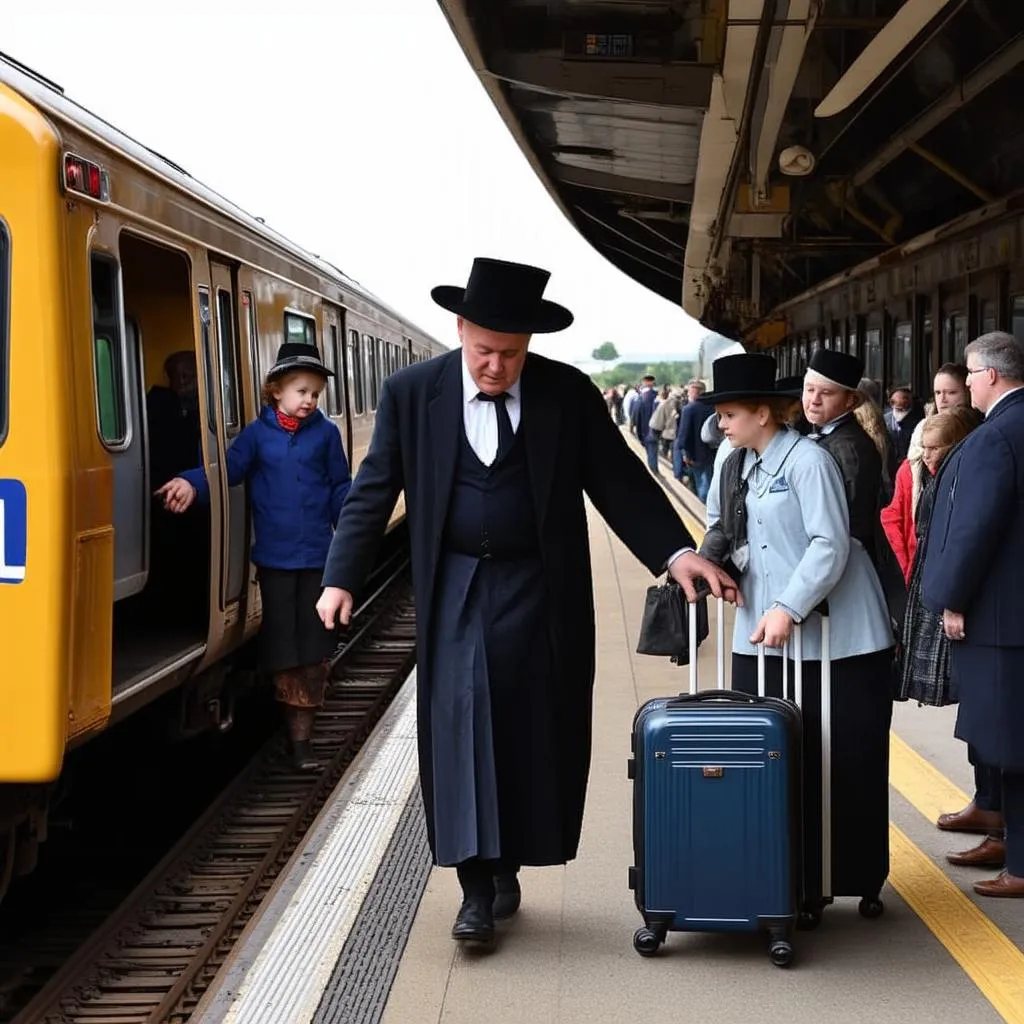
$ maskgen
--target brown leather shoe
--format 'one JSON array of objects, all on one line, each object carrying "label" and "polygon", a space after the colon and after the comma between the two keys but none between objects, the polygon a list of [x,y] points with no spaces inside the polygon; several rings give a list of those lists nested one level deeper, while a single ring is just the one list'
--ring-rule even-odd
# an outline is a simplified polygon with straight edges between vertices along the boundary
[{"label": "brown leather shoe", "polygon": [[973,801],[960,811],[940,815],[937,822],[937,826],[940,830],[958,832],[981,834],[1003,828],[1003,817],[1000,812],[977,809]]},{"label": "brown leather shoe", "polygon": [[949,863],[960,866],[977,867],[990,867],[1003,868],[1005,861],[1005,842],[991,837],[986,837],[978,846],[966,851],[949,854],[946,859]]},{"label": "brown leather shoe", "polygon": [[1024,898],[1024,877],[1012,876],[1004,870],[995,878],[974,883],[973,889],[979,894],[985,896],[1011,898]]}]

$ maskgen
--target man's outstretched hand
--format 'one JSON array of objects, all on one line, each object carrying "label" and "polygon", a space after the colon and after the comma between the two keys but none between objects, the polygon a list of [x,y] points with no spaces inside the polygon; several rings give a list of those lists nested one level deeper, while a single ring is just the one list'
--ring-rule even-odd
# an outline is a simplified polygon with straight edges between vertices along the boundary
[{"label": "man's outstretched hand", "polygon": [[668,571],[670,576],[679,583],[690,602],[695,602],[698,597],[696,580],[704,580],[715,598],[722,597],[729,602],[742,607],[743,599],[738,586],[727,573],[715,564],[693,552],[682,554],[673,561]]}]

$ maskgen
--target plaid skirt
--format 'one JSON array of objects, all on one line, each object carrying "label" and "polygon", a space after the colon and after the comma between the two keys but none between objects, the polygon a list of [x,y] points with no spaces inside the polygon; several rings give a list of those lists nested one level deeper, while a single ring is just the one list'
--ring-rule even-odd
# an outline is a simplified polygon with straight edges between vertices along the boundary
[{"label": "plaid skirt", "polygon": [[904,617],[898,659],[898,687],[895,699],[901,701],[914,700],[923,705],[942,706],[958,703],[958,695],[950,670],[950,640],[945,636],[941,615],[936,615],[923,605],[921,582],[923,555],[920,546],[916,554],[908,589],[906,613]]}]

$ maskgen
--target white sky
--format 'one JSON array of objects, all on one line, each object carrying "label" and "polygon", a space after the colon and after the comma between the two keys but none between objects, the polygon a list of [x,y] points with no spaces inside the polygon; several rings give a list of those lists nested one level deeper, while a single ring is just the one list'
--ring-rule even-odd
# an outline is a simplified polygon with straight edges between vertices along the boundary
[{"label": "white sky", "polygon": [[586,361],[597,344],[611,339],[620,352],[689,360],[707,332],[679,308],[637,285],[590,248],[544,191],[464,57],[435,0],[294,0],[265,9],[259,0],[179,0],[158,7],[168,14],[145,13],[148,3],[109,0],[101,5],[52,0],[6,4],[0,49],[62,85],[69,97],[176,162],[196,177],[305,248],[330,260],[437,338],[454,344],[454,319],[429,299],[434,284],[464,284],[474,255],[487,255],[541,265],[553,273],[545,296],[571,307],[577,320],[569,330],[552,338],[535,337],[534,349],[571,362]]}]

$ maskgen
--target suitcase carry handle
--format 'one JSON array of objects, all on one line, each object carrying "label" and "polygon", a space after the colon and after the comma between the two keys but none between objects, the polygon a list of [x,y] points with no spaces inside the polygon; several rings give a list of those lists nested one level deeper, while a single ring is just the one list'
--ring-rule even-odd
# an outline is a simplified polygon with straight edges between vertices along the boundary
[{"label": "suitcase carry handle", "polygon": [[713,695],[703,694],[691,694],[681,693],[676,697],[669,700],[667,706],[672,707],[698,700],[704,703],[719,701],[726,703],[756,703],[761,699],[752,695],[730,690],[715,691]]}]

